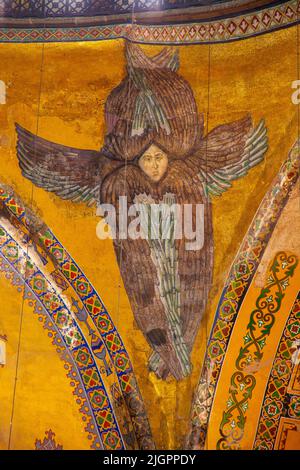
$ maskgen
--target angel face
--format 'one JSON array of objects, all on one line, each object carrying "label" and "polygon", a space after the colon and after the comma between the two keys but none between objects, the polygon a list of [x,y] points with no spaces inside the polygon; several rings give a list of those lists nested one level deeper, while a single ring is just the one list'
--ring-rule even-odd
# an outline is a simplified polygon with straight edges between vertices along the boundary
[{"label": "angel face", "polygon": [[168,158],[166,154],[160,149],[156,145],[152,144],[144,153],[139,160],[139,165],[142,170],[152,181],[157,182],[162,178],[165,173],[167,169],[168,163]]}]

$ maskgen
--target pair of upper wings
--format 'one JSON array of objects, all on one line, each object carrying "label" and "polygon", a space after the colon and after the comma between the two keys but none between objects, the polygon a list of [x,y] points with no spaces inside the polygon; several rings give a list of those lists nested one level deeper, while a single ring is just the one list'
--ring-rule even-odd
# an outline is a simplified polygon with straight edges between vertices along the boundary
[{"label": "pair of upper wings", "polygon": [[[89,205],[100,202],[100,193],[101,183],[108,174],[123,163],[119,161],[109,159],[99,151],[78,149],[54,143],[33,134],[16,123],[17,139],[17,154],[23,175],[30,180],[37,186],[54,193],[64,199],[69,199],[75,202],[84,202]],[[207,195],[219,195],[230,187],[232,181],[245,175],[248,171],[262,160],[268,146],[267,131],[263,120],[254,129],[252,125],[251,119],[248,115],[246,118],[227,124],[216,127],[202,140],[192,156],[185,157],[186,164],[194,169],[195,175],[203,185]]]}]

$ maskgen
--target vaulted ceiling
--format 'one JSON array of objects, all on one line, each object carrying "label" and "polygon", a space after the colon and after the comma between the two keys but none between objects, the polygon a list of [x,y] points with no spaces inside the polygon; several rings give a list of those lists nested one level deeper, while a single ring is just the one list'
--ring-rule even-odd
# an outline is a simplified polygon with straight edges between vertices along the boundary
[{"label": "vaulted ceiling", "polygon": [[43,19],[87,17],[93,17],[97,16],[104,23],[128,21],[128,16],[132,17],[137,16],[140,21],[147,22],[159,21],[163,18],[164,21],[180,22],[201,19],[209,19],[234,15],[251,11],[264,7],[283,3],[279,1],[257,0],[148,0],[26,0],[20,0],[16,1],[8,0],[0,0],[0,17],[10,19],[22,19],[26,18]]}]

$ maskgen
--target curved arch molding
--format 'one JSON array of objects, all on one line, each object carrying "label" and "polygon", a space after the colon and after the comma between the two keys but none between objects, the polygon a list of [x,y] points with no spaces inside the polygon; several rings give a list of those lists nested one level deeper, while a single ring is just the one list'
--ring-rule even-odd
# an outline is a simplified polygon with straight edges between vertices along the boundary
[{"label": "curved arch molding", "polygon": [[299,0],[272,3],[271,6],[256,8],[240,13],[229,13],[210,19],[203,19],[196,21],[194,16],[187,17],[186,22],[174,23],[172,19],[166,20],[161,14],[156,20],[146,25],[138,18],[129,18],[124,24],[117,21],[113,24],[111,18],[107,24],[107,17],[102,21],[96,17],[90,18],[88,23],[82,24],[81,20],[70,26],[66,24],[66,20],[60,21],[56,18],[55,22],[46,19],[37,21],[33,18],[15,21],[5,17],[0,20],[0,42],[32,43],[41,42],[61,42],[94,41],[123,38],[135,42],[149,44],[170,44],[177,45],[219,43],[239,40],[271,32],[294,25],[299,22],[300,4]]},{"label": "curved arch molding", "polygon": [[[281,309],[282,299],[288,295],[295,271],[299,264],[297,255],[287,252],[279,252],[274,255],[268,272],[266,273],[262,289],[257,291],[257,298],[253,309],[251,302],[245,306],[246,297],[270,239],[282,212],[286,205],[299,177],[299,142],[297,141],[289,153],[288,157],[263,200],[244,239],[233,263],[219,302],[207,347],[199,382],[195,392],[191,414],[191,425],[187,447],[193,449],[204,449],[208,442],[208,426],[219,430],[219,436],[214,437],[215,441],[210,443],[209,448],[238,449],[243,437],[249,406],[256,384],[254,362],[259,368],[264,355],[263,349],[268,343],[268,338],[276,320],[288,306]],[[230,379],[226,408],[223,412],[215,403],[221,376],[227,368]],[[234,341],[229,342],[239,321],[238,336],[234,335]],[[261,439],[257,436],[255,446],[262,446]],[[232,344],[240,341],[240,349],[233,348]],[[212,410],[216,405],[217,411],[212,416]],[[294,311],[295,306],[284,315]],[[245,363],[248,358],[252,365]],[[290,304],[295,299],[290,298]],[[224,393],[222,381],[222,395]]]},{"label": "curved arch molding", "polygon": [[271,450],[275,448],[282,451],[285,448],[282,441],[286,440],[288,430],[299,431],[300,427],[300,386],[299,382],[300,372],[299,349],[300,317],[300,290],[293,305],[278,346],[272,367],[262,406],[253,449],[259,450]]},{"label": "curved arch molding", "polygon": [[141,449],[151,449],[155,448],[143,401],[135,377],[130,359],[120,336],[99,296],[85,275],[51,231],[25,206],[12,189],[0,183],[0,269],[17,288],[24,289],[24,298],[28,300],[46,329],[51,331],[53,343],[65,364],[66,369],[82,412],[86,415],[87,424],[86,429],[92,441],[91,447],[112,450],[136,448]]}]

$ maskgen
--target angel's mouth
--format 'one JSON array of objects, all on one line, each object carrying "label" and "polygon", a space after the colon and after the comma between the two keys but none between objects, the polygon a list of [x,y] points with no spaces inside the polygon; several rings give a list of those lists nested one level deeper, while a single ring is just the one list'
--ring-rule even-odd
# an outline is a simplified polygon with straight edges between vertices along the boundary
[{"label": "angel's mouth", "polygon": [[163,178],[164,174],[162,174],[158,171],[154,171],[156,172],[152,172],[149,176],[152,181],[156,183],[160,181]]}]

